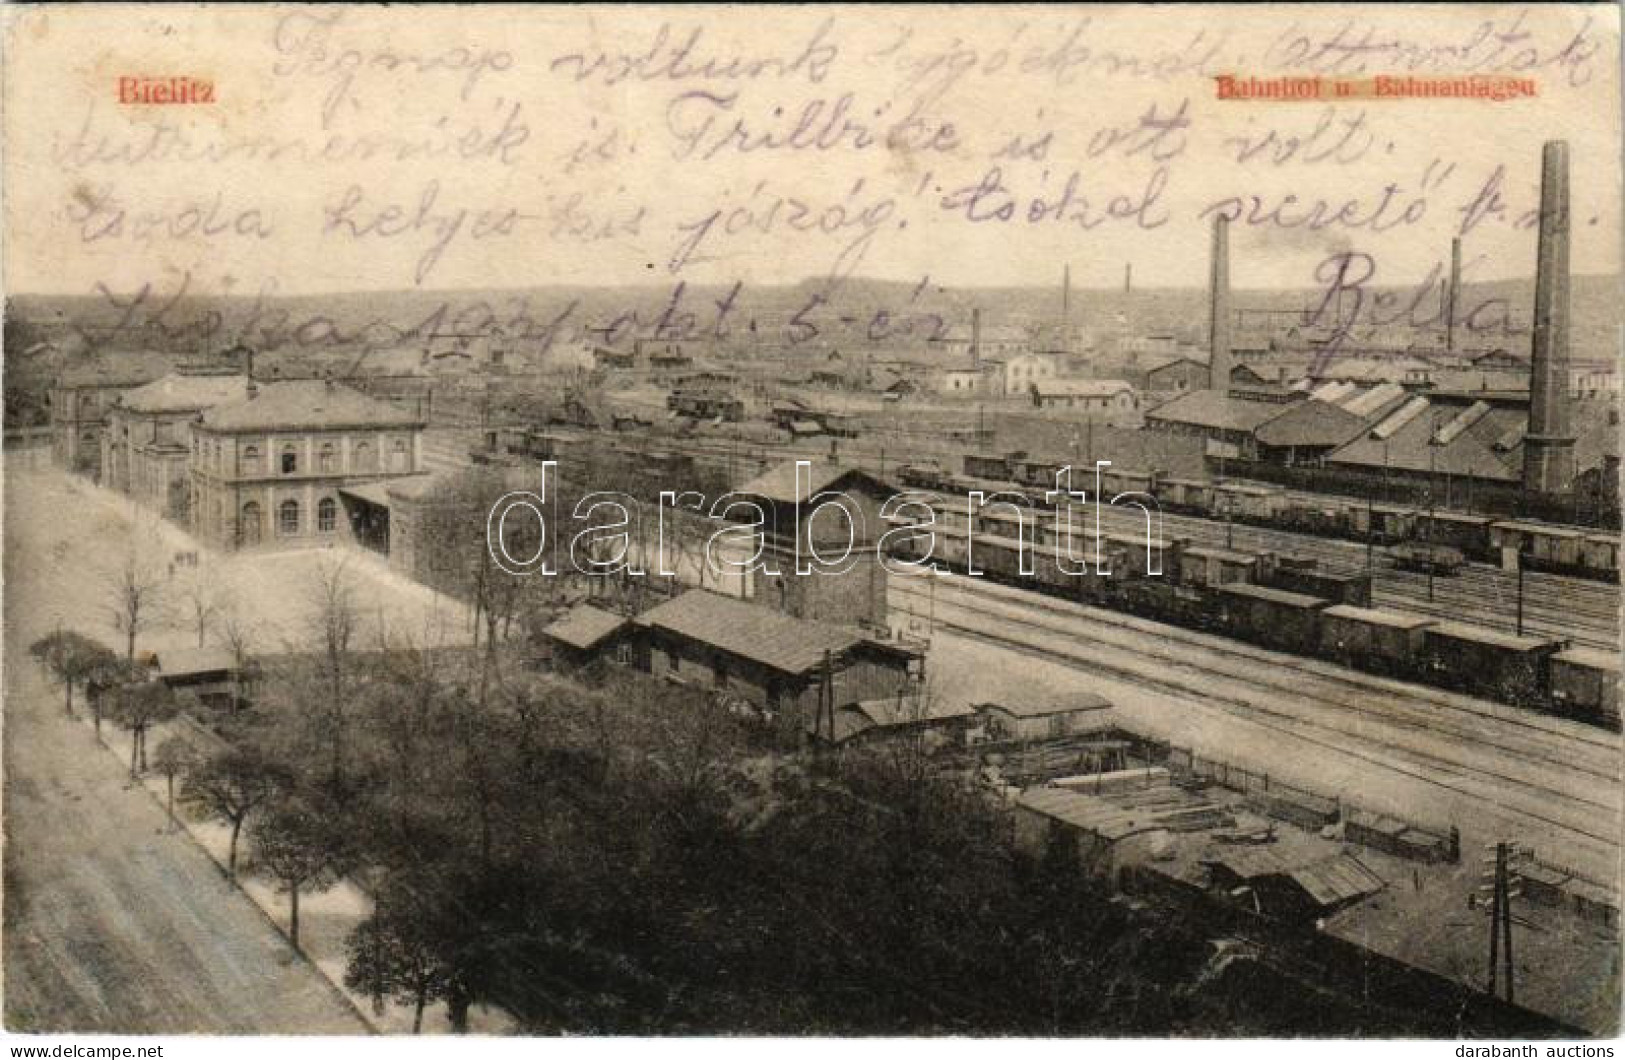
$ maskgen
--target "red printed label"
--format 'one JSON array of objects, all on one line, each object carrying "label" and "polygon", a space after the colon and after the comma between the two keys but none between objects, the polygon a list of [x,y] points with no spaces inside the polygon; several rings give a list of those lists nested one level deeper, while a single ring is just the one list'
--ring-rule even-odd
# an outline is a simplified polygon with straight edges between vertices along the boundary
[{"label": "red printed label", "polygon": [[117,79],[117,102],[122,105],[170,105],[211,104],[216,100],[213,81],[187,76],[150,77],[146,76],[122,76]]}]

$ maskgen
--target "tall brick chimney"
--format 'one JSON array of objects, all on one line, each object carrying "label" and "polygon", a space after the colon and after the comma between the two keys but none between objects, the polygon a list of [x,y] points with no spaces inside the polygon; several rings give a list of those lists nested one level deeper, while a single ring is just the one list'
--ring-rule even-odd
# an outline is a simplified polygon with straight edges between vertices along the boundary
[{"label": "tall brick chimney", "polygon": [[973,369],[980,367],[981,359],[981,316],[979,307],[974,307],[972,313],[972,331],[970,352]]},{"label": "tall brick chimney", "polygon": [[1227,394],[1230,385],[1232,342],[1232,316],[1229,279],[1228,230],[1229,219],[1221,214],[1216,214],[1213,219],[1210,265],[1210,320],[1209,324],[1210,368],[1209,387]]},{"label": "tall brick chimney", "polygon": [[1461,239],[1457,237],[1452,240],[1451,265],[1445,303],[1445,347],[1447,352],[1455,352],[1455,324],[1460,302],[1461,250]]},{"label": "tall brick chimney", "polygon": [[1566,141],[1546,142],[1543,151],[1536,283],[1533,320],[1530,417],[1524,445],[1523,486],[1527,490],[1551,495],[1569,489],[1575,474],[1574,436],[1569,405],[1570,219],[1568,145]]}]

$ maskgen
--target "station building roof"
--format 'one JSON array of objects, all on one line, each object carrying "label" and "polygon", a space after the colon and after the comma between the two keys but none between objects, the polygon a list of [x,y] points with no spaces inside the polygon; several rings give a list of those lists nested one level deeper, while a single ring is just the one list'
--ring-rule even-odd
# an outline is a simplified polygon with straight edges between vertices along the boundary
[{"label": "station building roof", "polygon": [[207,428],[227,432],[361,428],[408,428],[424,426],[423,417],[342,384],[323,380],[296,380],[258,384],[256,392],[237,401],[217,406],[204,413],[203,422]]},{"label": "station building roof", "polygon": [[246,395],[247,379],[242,375],[191,375],[173,372],[125,393],[118,403],[121,407],[132,412],[151,414],[195,412],[243,399]]}]

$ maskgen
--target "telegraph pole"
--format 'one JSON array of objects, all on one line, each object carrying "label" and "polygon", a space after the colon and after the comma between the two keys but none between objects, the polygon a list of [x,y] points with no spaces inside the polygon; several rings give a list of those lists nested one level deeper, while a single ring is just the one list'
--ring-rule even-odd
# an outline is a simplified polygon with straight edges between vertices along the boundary
[{"label": "telegraph pole", "polygon": [[1515,557],[1517,569],[1516,635],[1520,637],[1524,636],[1524,565],[1522,560],[1521,551]]},{"label": "telegraph pole", "polygon": [[1493,855],[1484,857],[1484,865],[1494,867],[1486,871],[1487,881],[1480,885],[1479,892],[1490,891],[1491,905],[1487,993],[1499,997],[1498,980],[1503,973],[1505,980],[1505,999],[1508,1004],[1515,1004],[1511,900],[1521,895],[1521,881],[1515,861],[1520,851],[1515,845],[1503,842],[1485,848],[1494,851]]}]

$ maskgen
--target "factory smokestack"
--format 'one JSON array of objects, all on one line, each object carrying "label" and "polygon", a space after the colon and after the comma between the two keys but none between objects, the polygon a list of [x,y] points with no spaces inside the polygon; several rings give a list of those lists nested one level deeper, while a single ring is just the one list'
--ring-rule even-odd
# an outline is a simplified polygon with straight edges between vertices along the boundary
[{"label": "factory smokestack", "polygon": [[1530,418],[1524,446],[1523,484],[1527,490],[1550,494],[1568,489],[1575,475],[1574,435],[1571,429],[1568,388],[1570,284],[1568,144],[1564,141],[1546,142],[1543,152],[1537,264],[1532,341]]},{"label": "factory smokestack", "polygon": [[1063,268],[1062,303],[1062,323],[1064,328],[1070,324],[1070,267],[1067,263]]},{"label": "factory smokestack", "polygon": [[1132,263],[1126,263],[1124,277],[1124,293],[1127,294],[1131,292],[1132,288]]},{"label": "factory smokestack", "polygon": [[1229,279],[1228,218],[1222,214],[1216,214],[1213,219],[1210,265],[1210,325],[1209,329],[1210,363],[1210,388],[1227,394],[1230,384],[1232,340],[1231,332],[1232,316]]},{"label": "factory smokestack", "polygon": [[1461,265],[1461,239],[1457,237],[1452,240],[1451,267],[1446,295],[1445,314],[1445,344],[1446,352],[1454,353],[1455,347],[1455,329],[1459,300]]},{"label": "factory smokestack", "polygon": [[980,367],[981,345],[981,317],[979,307],[974,307],[972,313],[971,358],[973,370]]}]

